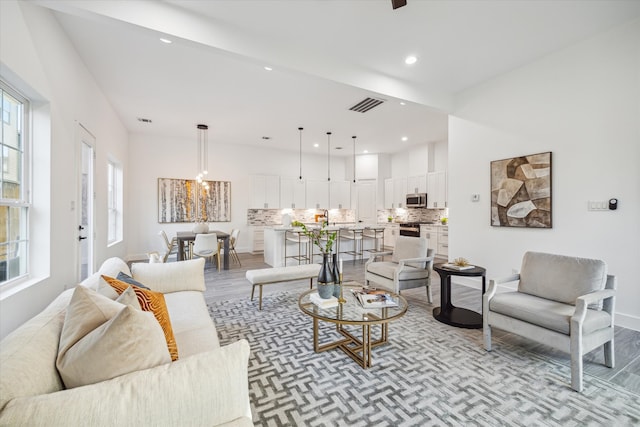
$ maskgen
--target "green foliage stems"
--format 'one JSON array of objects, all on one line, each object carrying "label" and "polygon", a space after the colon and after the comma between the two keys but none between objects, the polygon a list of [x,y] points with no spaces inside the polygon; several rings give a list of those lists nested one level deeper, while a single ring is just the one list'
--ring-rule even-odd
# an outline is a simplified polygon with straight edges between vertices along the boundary
[{"label": "green foliage stems", "polygon": [[[310,238],[313,243],[319,248],[322,254],[326,254],[331,253],[334,242],[338,232],[328,230],[324,227],[328,226],[328,222],[324,221],[323,220],[321,228],[316,228],[308,229],[306,225],[298,221],[293,221],[291,225],[295,227],[300,227],[302,230],[302,234]],[[324,246],[321,241],[325,236],[327,240]]]}]

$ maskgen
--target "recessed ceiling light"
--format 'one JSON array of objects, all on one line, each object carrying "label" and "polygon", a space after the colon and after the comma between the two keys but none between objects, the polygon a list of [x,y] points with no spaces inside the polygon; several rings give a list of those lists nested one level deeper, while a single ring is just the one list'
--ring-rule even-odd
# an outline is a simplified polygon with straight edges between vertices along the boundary
[{"label": "recessed ceiling light", "polygon": [[316,142],[313,146],[316,148],[320,147],[319,146],[318,142],[317,144]]},{"label": "recessed ceiling light", "polygon": [[402,101],[401,100],[400,105],[404,106],[405,104],[406,106],[406,102]]},{"label": "recessed ceiling light", "polygon": [[267,71],[272,71],[273,69],[273,68],[268,66],[264,66],[264,69]]},{"label": "recessed ceiling light", "polygon": [[171,44],[172,42],[171,40],[164,38],[160,38],[160,41],[166,44]]},{"label": "recessed ceiling light", "polygon": [[152,120],[147,118],[138,117],[137,120],[143,123],[152,123]]},{"label": "recessed ceiling light", "polygon": [[344,148],[340,146],[338,146],[334,148],[336,149],[334,150],[341,150]]},{"label": "recessed ceiling light", "polygon": [[265,140],[269,140],[272,138],[268,136],[262,136],[262,139]]},{"label": "recessed ceiling light", "polygon": [[408,137],[404,136],[400,139],[402,139],[402,141],[407,141],[408,139]]},{"label": "recessed ceiling light", "polygon": [[417,57],[412,55],[405,57],[405,64],[410,65],[412,65],[416,63],[417,61]]},{"label": "recessed ceiling light", "polygon": [[364,150],[363,153],[367,154],[368,152],[368,150]]}]

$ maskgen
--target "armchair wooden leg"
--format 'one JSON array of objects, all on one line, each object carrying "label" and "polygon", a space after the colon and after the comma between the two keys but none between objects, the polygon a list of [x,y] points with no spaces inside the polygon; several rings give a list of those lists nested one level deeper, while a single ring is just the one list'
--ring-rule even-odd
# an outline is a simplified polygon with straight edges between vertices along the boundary
[{"label": "armchair wooden leg", "polygon": [[610,368],[614,368],[615,367],[615,363],[614,342],[612,337],[611,341],[608,342],[604,344],[604,351],[605,365]]},{"label": "armchair wooden leg", "polygon": [[578,328],[572,328],[570,340],[571,371],[571,385],[572,389],[578,392],[581,392],[583,388],[583,383],[582,379],[583,369],[582,343],[580,334],[582,330],[573,330]]}]

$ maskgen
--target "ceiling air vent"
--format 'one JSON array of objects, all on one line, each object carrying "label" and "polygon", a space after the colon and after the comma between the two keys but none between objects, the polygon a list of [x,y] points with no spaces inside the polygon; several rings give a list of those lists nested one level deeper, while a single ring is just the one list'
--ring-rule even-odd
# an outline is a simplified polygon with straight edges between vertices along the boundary
[{"label": "ceiling air vent", "polygon": [[385,101],[384,100],[372,98],[366,98],[348,109],[348,110],[364,113],[381,104]]}]

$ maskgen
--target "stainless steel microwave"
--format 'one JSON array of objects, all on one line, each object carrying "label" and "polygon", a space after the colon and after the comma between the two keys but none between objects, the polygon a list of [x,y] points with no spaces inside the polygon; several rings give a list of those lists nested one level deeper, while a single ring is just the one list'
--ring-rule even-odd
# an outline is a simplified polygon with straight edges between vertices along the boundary
[{"label": "stainless steel microwave", "polygon": [[423,208],[427,206],[427,193],[418,193],[416,194],[407,194],[406,199],[406,208]]}]

